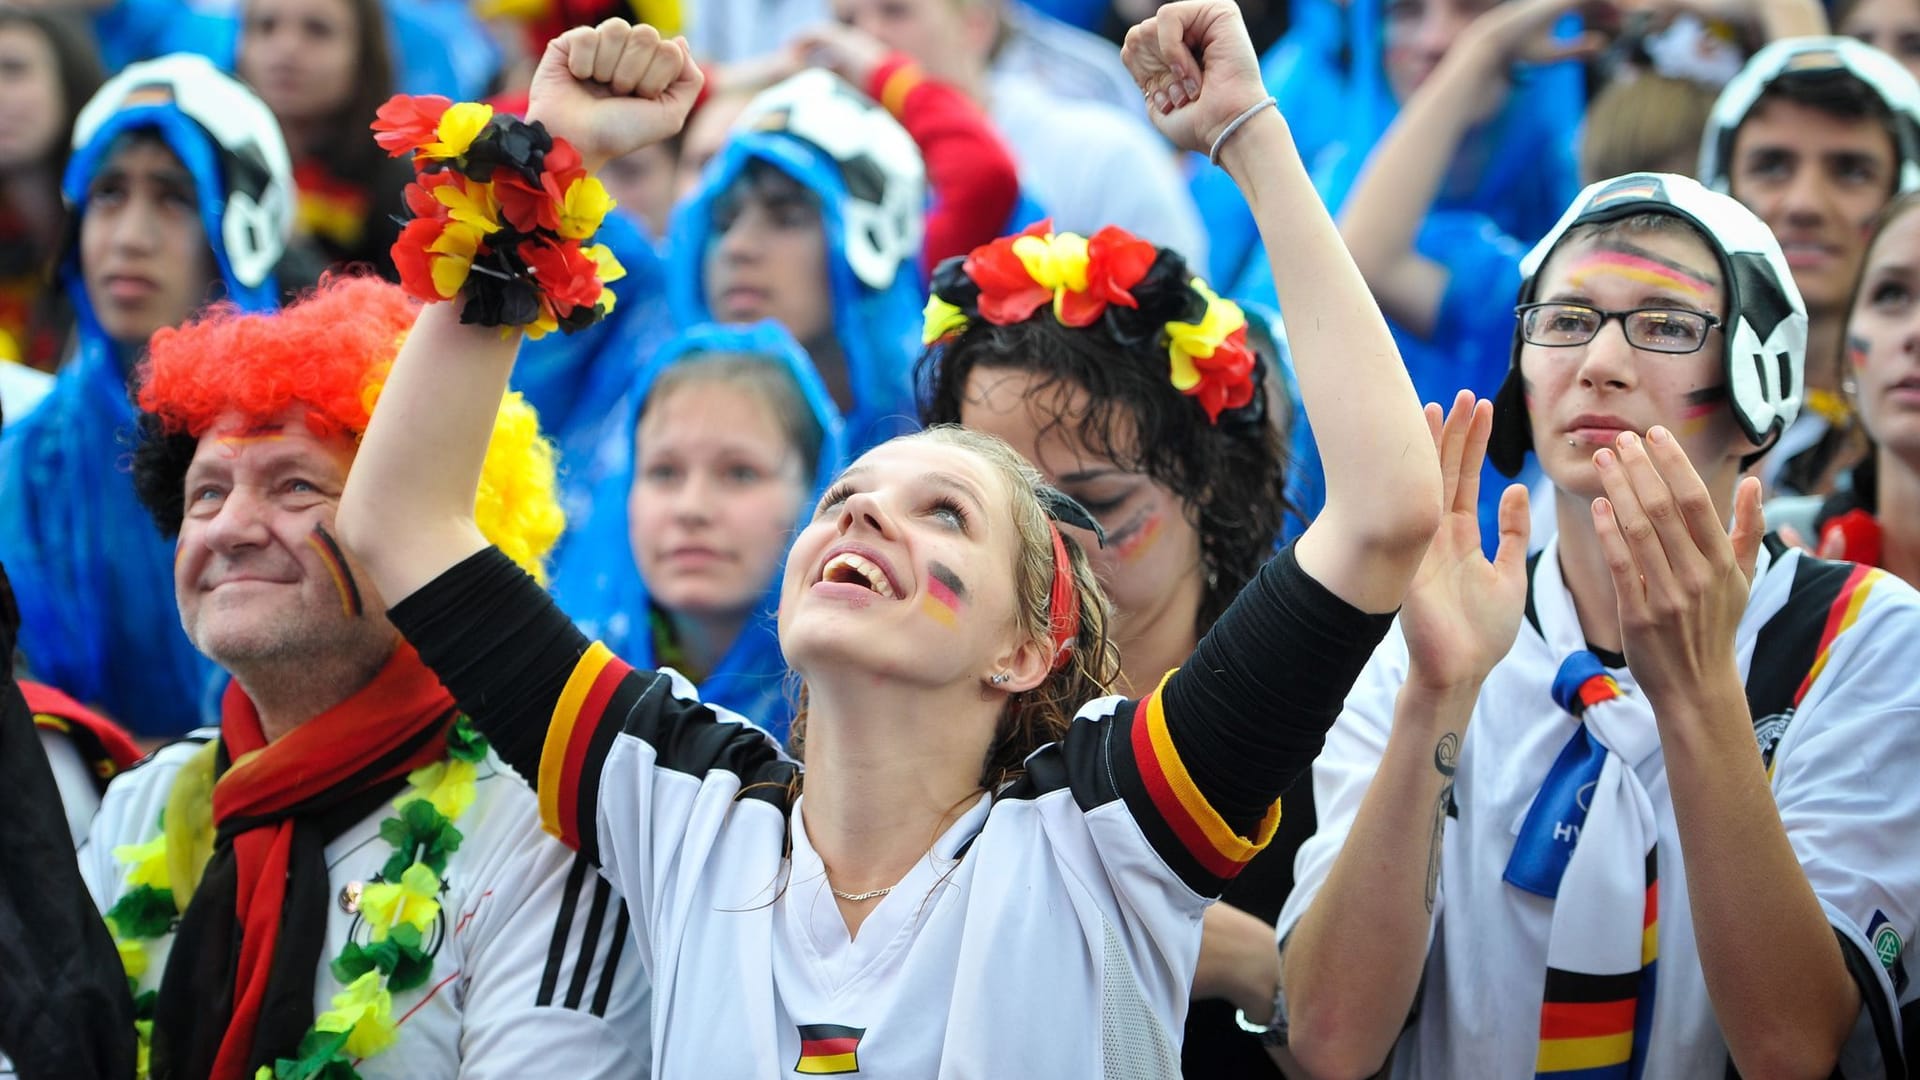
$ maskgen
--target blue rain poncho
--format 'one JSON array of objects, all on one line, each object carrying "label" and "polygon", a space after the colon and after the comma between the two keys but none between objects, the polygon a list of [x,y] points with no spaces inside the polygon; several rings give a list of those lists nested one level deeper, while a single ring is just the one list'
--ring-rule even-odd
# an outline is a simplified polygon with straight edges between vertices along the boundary
[{"label": "blue rain poncho", "polygon": [[[650,596],[632,549],[626,508],[635,477],[634,433],[651,389],[664,370],[690,356],[719,353],[752,355],[786,367],[820,425],[823,439],[810,497],[800,505],[803,520],[847,461],[842,420],[811,360],[788,333],[770,321],[747,326],[699,325],[667,342],[633,381],[623,419],[624,464],[597,487],[593,501],[598,513],[580,523],[556,563],[552,591],[560,604],[588,636],[603,640],[612,651],[640,669],[656,665]],[[717,666],[699,684],[700,698],[746,716],[784,742],[792,719],[794,707],[786,692],[786,664],[779,647],[775,622],[781,575],[776,568],[751,619]]]}]

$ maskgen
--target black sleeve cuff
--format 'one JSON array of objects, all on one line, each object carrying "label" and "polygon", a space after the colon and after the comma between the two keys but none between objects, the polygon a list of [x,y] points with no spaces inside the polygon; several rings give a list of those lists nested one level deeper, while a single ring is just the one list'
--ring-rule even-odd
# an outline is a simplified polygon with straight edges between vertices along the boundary
[{"label": "black sleeve cuff", "polygon": [[550,718],[572,671],[590,644],[535,580],[497,548],[490,546],[457,564],[389,610],[389,618],[494,747],[495,751],[529,783],[535,782]]},{"label": "black sleeve cuff", "polygon": [[1168,730],[1197,787],[1224,821],[1245,835],[1258,824],[1277,797],[1311,764],[1359,674],[1393,622],[1394,614],[1365,614],[1325,588],[1301,568],[1290,544],[1262,567],[1199,644],[1189,662],[1170,679],[1164,692]]}]

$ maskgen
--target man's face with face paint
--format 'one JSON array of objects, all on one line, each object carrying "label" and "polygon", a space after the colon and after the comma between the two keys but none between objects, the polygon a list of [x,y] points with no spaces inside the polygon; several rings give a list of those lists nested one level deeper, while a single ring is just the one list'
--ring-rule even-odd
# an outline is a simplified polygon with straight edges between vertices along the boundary
[{"label": "man's face with face paint", "polygon": [[[1588,499],[1604,494],[1591,456],[1625,429],[1644,436],[1653,425],[1663,425],[1676,435],[1710,490],[1732,490],[1740,456],[1753,448],[1740,432],[1726,397],[1723,326],[1708,331],[1701,349],[1691,353],[1662,353],[1631,345],[1618,318],[1607,321],[1587,344],[1555,347],[1523,344],[1520,363],[1535,449],[1544,470],[1560,490]],[[1542,269],[1536,300],[1586,305],[1606,311],[1659,308],[1728,316],[1718,262],[1702,240],[1687,231],[1580,236],[1561,242]]]},{"label": "man's face with face paint", "polygon": [[176,551],[174,582],[183,626],[197,649],[243,680],[250,665],[282,663],[325,654],[364,652],[372,659],[391,648],[395,632],[384,616],[385,606],[333,540],[335,514],[355,448],[346,435],[317,436],[307,426],[305,408],[294,407],[262,425],[233,414],[220,418],[202,438],[185,475],[185,508]]}]

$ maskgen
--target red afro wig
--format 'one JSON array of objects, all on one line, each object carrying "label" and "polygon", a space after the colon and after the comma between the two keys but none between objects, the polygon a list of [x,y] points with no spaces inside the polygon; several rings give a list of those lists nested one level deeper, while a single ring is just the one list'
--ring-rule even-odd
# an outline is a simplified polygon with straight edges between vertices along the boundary
[{"label": "red afro wig", "polygon": [[373,277],[327,276],[309,296],[277,313],[245,313],[230,304],[218,304],[182,327],[161,329],[152,336],[136,402],[141,410],[156,417],[164,434],[199,437],[222,415],[237,411],[249,423],[265,424],[294,405],[308,408],[308,425],[316,435],[361,434],[368,425],[370,386],[382,380],[420,309],[399,287]]}]

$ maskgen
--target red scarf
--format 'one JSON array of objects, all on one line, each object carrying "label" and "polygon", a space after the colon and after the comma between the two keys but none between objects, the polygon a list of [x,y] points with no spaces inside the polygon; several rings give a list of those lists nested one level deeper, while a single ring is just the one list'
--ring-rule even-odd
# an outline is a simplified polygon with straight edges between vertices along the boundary
[{"label": "red scarf", "polygon": [[[455,715],[455,702],[410,646],[403,642],[375,678],[351,697],[268,745],[255,706],[233,682],[223,698],[222,739],[232,764],[213,786],[214,821],[222,837],[230,836],[236,866],[233,908],[240,934],[232,988],[232,1009],[210,1075],[215,1080],[251,1080],[254,1068],[278,1055],[293,1056],[296,1046],[256,1046],[262,1007],[268,992],[290,884],[330,891],[322,864],[319,881],[302,880],[302,868],[289,866],[295,831],[304,815],[443,759],[446,752],[444,732]],[[282,972],[284,978],[302,980],[301,988],[310,1000],[313,970]]]}]

